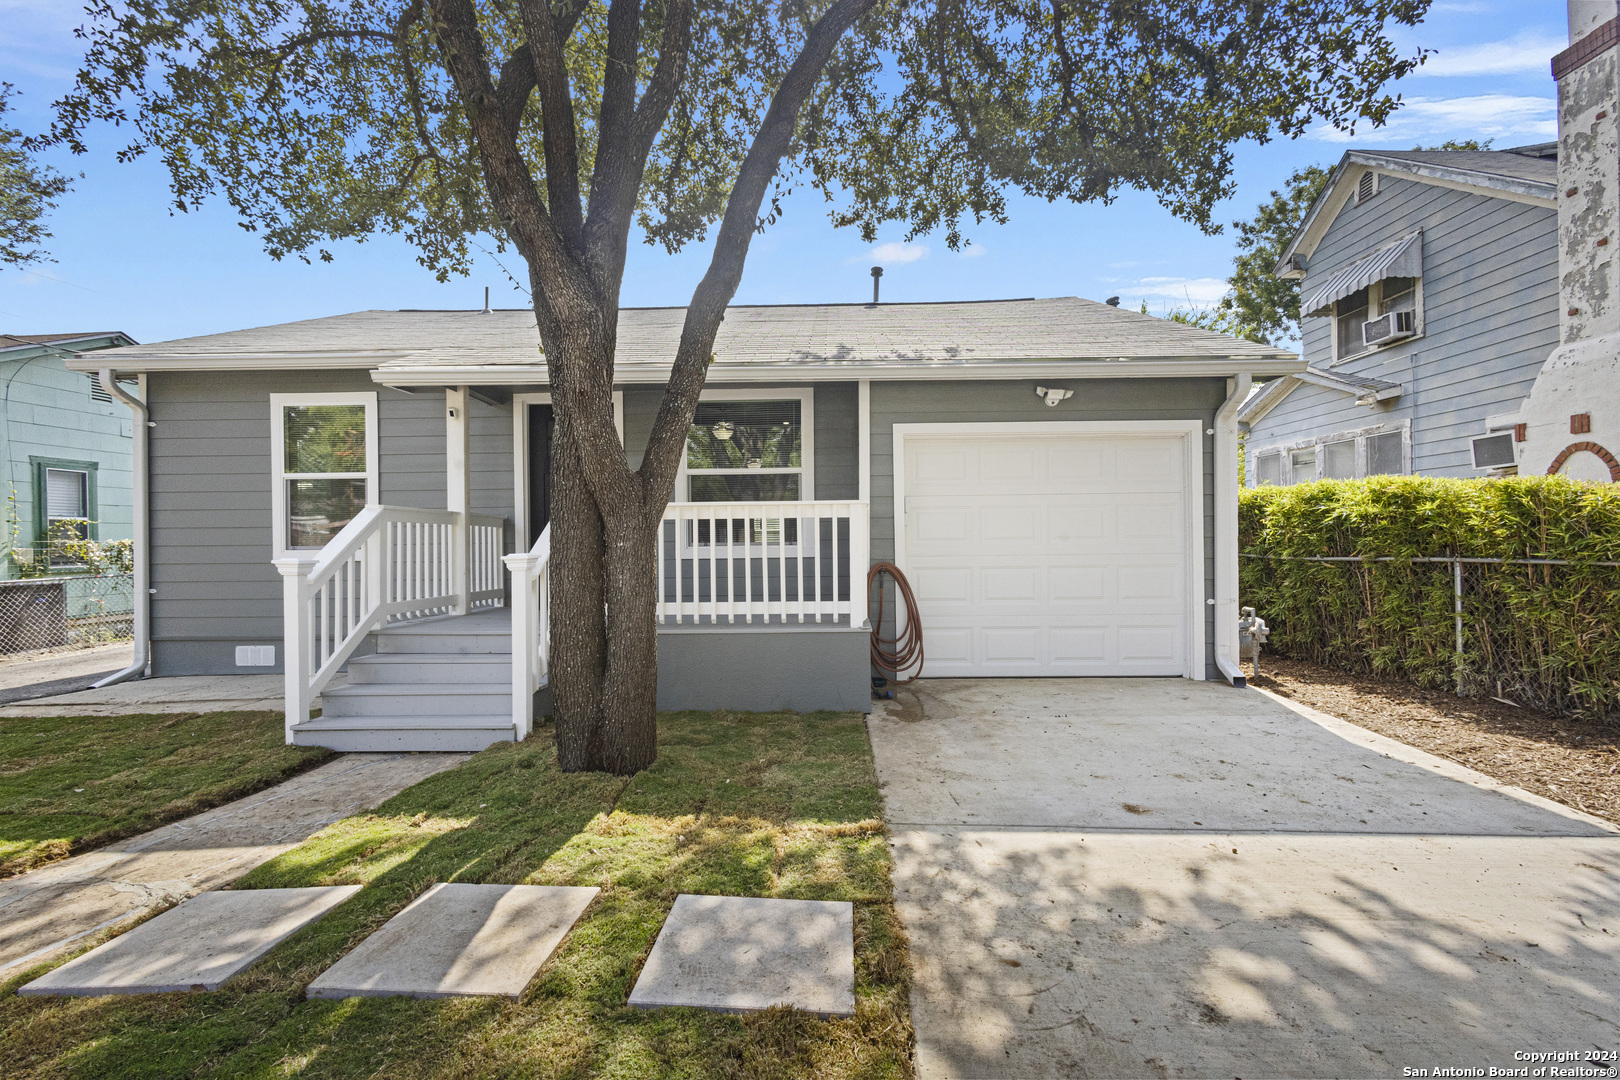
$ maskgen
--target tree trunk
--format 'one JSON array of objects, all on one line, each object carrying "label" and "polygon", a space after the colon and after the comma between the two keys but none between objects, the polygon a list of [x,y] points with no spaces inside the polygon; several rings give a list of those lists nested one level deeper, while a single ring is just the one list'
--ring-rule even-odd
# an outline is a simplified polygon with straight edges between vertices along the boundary
[{"label": "tree trunk", "polygon": [[602,698],[602,759],[605,770],[625,776],[652,766],[657,754],[656,704],[657,672],[656,602],[658,586],[655,553],[662,522],[655,520],[649,528],[644,522],[613,530],[607,535],[605,557],[608,641],[606,670]]},{"label": "tree trunk", "polygon": [[604,606],[603,522],[595,500],[586,484],[570,422],[560,409],[555,412],[551,454],[550,661],[548,685],[551,692],[559,766],[565,772],[602,770],[603,676],[607,666],[608,642]]}]

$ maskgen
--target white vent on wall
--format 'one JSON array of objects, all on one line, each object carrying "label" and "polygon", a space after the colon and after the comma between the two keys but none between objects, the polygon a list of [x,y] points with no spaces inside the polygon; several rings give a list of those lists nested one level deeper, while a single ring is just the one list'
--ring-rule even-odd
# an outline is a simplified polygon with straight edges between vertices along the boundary
[{"label": "white vent on wall", "polygon": [[1390,311],[1377,318],[1368,320],[1363,324],[1362,333],[1364,344],[1371,346],[1411,337],[1415,332],[1415,313],[1409,310],[1403,311]]},{"label": "white vent on wall", "polygon": [[275,666],[275,645],[253,645],[251,646],[237,646],[235,651],[236,659],[236,666],[271,667]]},{"label": "white vent on wall", "polygon": [[1377,193],[1378,187],[1377,173],[1369,171],[1362,174],[1358,182],[1356,193],[1356,204],[1359,205],[1372,197]]}]

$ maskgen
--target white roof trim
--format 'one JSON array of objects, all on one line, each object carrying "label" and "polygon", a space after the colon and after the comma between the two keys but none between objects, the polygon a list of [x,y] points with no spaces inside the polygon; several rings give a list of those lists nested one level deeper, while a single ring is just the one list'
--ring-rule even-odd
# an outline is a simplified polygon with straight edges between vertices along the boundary
[{"label": "white roof trim", "polygon": [[1242,406],[1239,412],[1239,420],[1252,425],[1259,422],[1302,385],[1309,384],[1353,396],[1357,404],[1370,406],[1401,396],[1402,390],[1400,384],[1369,377],[1344,375],[1308,367],[1266,384]]},{"label": "white roof trim", "polygon": [[1306,317],[1332,315],[1332,305],[1377,281],[1392,277],[1420,278],[1423,272],[1422,245],[1422,230],[1418,229],[1392,244],[1358,259],[1335,273],[1301,305],[1301,314]]},{"label": "white roof trim", "polygon": [[1464,191],[1550,209],[1557,208],[1556,185],[1395,158],[1372,151],[1351,150],[1346,153],[1334,170],[1322,194],[1308,212],[1299,230],[1280,257],[1274,273],[1285,278],[1303,278],[1306,272],[1289,267],[1290,259],[1297,254],[1309,259],[1344,206],[1353,196],[1361,175],[1369,171],[1397,174],[1435,186]]}]

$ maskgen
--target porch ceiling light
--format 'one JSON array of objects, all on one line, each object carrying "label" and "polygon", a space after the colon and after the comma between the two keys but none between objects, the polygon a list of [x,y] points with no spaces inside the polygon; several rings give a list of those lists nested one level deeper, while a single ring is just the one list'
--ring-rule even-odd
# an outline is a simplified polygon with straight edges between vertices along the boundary
[{"label": "porch ceiling light", "polygon": [[762,459],[758,458],[751,458],[746,462],[746,467],[750,469],[758,469],[762,468]]},{"label": "porch ceiling light", "polygon": [[733,433],[733,426],[730,422],[722,421],[712,425],[711,432],[715,438],[722,441],[729,441]]}]

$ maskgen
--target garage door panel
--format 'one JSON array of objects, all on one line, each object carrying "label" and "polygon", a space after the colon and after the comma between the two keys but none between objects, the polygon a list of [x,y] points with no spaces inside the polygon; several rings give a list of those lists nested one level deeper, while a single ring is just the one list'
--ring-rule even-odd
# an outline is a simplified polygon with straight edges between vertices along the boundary
[{"label": "garage door panel", "polygon": [[905,445],[905,565],[921,605],[930,675],[1176,675],[1185,672],[1190,558],[1182,438],[1035,432],[1028,435],[912,438]]}]

